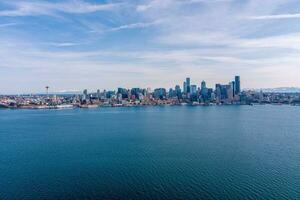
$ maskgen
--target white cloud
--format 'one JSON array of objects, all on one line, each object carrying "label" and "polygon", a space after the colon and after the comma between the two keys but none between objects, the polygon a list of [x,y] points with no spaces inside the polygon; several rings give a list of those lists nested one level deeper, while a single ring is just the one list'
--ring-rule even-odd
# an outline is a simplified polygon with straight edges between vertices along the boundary
[{"label": "white cloud", "polygon": [[0,24],[0,28],[8,27],[11,26],[15,26],[19,24],[17,23],[7,23],[3,24]]},{"label": "white cloud", "polygon": [[69,47],[81,45],[80,43],[70,42],[52,42],[48,43],[44,43],[47,45],[58,47]]},{"label": "white cloud", "polygon": [[184,31],[180,33],[175,33],[167,34],[163,36],[160,36],[156,38],[157,42],[160,42],[165,44],[174,45],[179,45],[188,46],[193,45],[191,46],[208,45],[225,45],[232,44],[235,39],[223,33],[211,32],[194,32],[192,31],[188,32],[184,32]]},{"label": "white cloud", "polygon": [[[67,21],[77,27],[70,33],[67,28],[58,34],[54,31],[50,38],[54,42],[42,43],[43,37],[31,38],[26,34],[11,35],[28,45],[20,45],[16,42],[0,38],[0,78],[13,88],[20,87],[38,87],[42,88],[46,81],[52,86],[56,84],[64,88],[95,88],[99,85],[103,88],[114,88],[119,86],[158,87],[156,86],[170,87],[181,82],[185,76],[191,76],[198,84],[204,78],[211,86],[217,82],[226,83],[236,74],[240,74],[243,79],[243,86],[250,88],[289,85],[300,86],[300,82],[296,75],[300,73],[300,35],[299,28],[296,24],[288,30],[286,28],[290,20],[282,20],[272,21],[264,19],[298,18],[298,14],[286,15],[271,15],[280,9],[282,4],[289,0],[268,0],[264,1],[252,0],[236,4],[236,1],[224,0],[147,0],[138,5],[131,4],[118,13],[111,12],[107,15],[96,14],[94,19],[79,15]],[[61,13],[87,13],[113,9],[120,4],[93,4],[86,1],[69,1],[62,3],[44,3],[47,1],[33,1],[23,3],[11,1],[15,6],[16,10],[0,11],[0,15],[16,16],[27,15],[55,15]],[[24,78],[34,81],[31,86],[25,82],[17,86],[13,83]],[[147,37],[134,30],[155,27],[147,32]],[[102,34],[86,34],[86,29]],[[133,30],[127,33],[120,31],[128,29]],[[72,49],[83,42],[87,44]],[[131,37],[129,46],[127,43],[127,37]],[[14,71],[16,78],[10,80]],[[248,16],[256,16],[250,21]],[[49,48],[49,46],[68,48]],[[45,41],[49,41],[49,37],[45,37]]]},{"label": "white cloud", "polygon": [[269,15],[255,16],[247,17],[247,19],[256,20],[270,20],[283,19],[287,19],[300,18],[300,13],[296,13],[294,14],[283,14],[273,15]]},{"label": "white cloud", "polygon": [[[243,56],[244,50],[239,51],[235,50],[217,48],[210,51],[204,48],[172,50],[166,50],[158,49],[138,51],[83,51],[75,52],[71,50],[57,52],[45,50],[37,49],[30,45],[19,47],[6,47],[0,48],[0,57],[1,61],[0,68],[5,67],[11,71],[19,70],[25,72],[21,74],[25,78],[31,77],[29,82],[33,82],[33,86],[36,91],[40,88],[49,83],[52,87],[59,89],[67,88],[71,86],[79,89],[83,87],[94,89],[98,87],[112,89],[118,86],[133,86],[170,87],[181,82],[185,76],[191,76],[193,80],[199,83],[202,79],[206,80],[212,87],[215,82],[228,82],[235,73],[239,73],[243,78],[243,84],[247,87],[268,87],[276,81],[276,86],[287,85],[286,77],[277,75],[278,72],[287,74],[289,70],[294,70],[288,74],[300,74],[299,68],[300,60],[299,54],[293,53],[277,56],[276,59],[272,58],[260,58],[248,56]],[[9,79],[6,80],[4,71],[2,80],[10,83]],[[263,82],[264,78],[264,74],[268,74],[267,82]],[[15,80],[15,85],[19,83],[18,87],[23,88],[22,84]],[[294,79],[288,83],[300,84]],[[172,80],[165,79],[166,76],[172,76]],[[123,79],[126,73],[126,81]],[[27,49],[25,52],[21,49]],[[62,86],[54,86],[58,84]],[[261,52],[254,52],[256,54]]]},{"label": "white cloud", "polygon": [[136,10],[139,12],[143,12],[153,8],[157,8],[157,7],[161,8],[166,7],[166,9],[169,5],[177,3],[175,2],[177,1],[167,0],[153,0],[145,4],[138,5],[136,6]]},{"label": "white cloud", "polygon": [[180,6],[184,5],[202,3],[208,4],[221,3],[225,3],[233,1],[231,0],[150,0],[148,3],[137,5],[136,10],[139,12],[143,12],[152,9],[159,9],[163,8],[164,9],[168,9],[172,6]]},{"label": "white cloud", "polygon": [[160,24],[161,22],[161,20],[156,20],[158,21],[150,22],[144,22],[134,23],[122,25],[118,27],[111,28],[107,31],[118,31],[126,29],[134,29],[145,28]]},{"label": "white cloud", "polygon": [[45,2],[39,1],[27,2],[17,1],[13,1],[5,2],[8,4],[15,7],[15,9],[8,10],[4,10],[0,11],[0,16],[14,17],[21,16],[47,15],[54,15],[58,13],[58,12],[69,13],[81,14],[82,13],[91,13],[99,11],[110,10],[111,10],[115,8],[120,5],[118,4],[93,4],[80,0],[72,0],[74,1],[70,1],[62,3],[52,3],[44,1]]},{"label": "white cloud", "polygon": [[147,4],[143,5],[138,5],[136,9],[137,9],[138,12],[142,12],[147,10],[151,8],[153,6],[150,4]]},{"label": "white cloud", "polygon": [[249,48],[253,49],[264,48],[289,49],[300,50],[300,33],[279,35],[274,36],[270,36],[258,38],[247,38],[235,37],[227,35],[220,33],[191,33],[187,32],[189,33],[172,34],[157,38],[157,42],[164,43],[170,45],[179,45],[187,47],[190,46],[211,46],[209,47],[218,46],[224,46],[224,48]]},{"label": "white cloud", "polygon": [[236,42],[235,46],[254,48],[272,48],[287,49],[291,49],[300,50],[300,33],[296,33],[298,34],[288,34],[276,36],[272,36],[263,38],[245,39],[241,39],[237,41]]}]

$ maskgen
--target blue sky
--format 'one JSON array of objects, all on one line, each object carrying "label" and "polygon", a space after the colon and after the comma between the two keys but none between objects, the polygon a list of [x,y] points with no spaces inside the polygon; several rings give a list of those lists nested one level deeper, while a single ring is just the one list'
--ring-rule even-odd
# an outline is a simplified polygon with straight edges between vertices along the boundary
[{"label": "blue sky", "polygon": [[172,87],[176,84],[182,84],[183,79],[188,76],[192,78],[192,83],[199,85],[202,80],[206,80],[209,86],[213,87],[216,82],[227,83],[237,74],[241,75],[243,87],[250,88],[260,88],[286,86],[300,86],[300,5],[298,0],[140,0],[39,0],[0,0],[0,93],[41,92],[47,84],[52,91],[79,90],[86,88],[90,90],[103,89],[113,89],[120,86],[127,87]]}]

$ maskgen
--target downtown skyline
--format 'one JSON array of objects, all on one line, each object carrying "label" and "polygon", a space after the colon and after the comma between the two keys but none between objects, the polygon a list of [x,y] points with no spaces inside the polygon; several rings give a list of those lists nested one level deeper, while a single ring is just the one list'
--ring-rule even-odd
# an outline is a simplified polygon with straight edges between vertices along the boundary
[{"label": "downtown skyline", "polygon": [[230,81],[226,84],[216,83],[214,89],[207,86],[205,81],[202,81],[200,85],[196,85],[189,76],[182,82],[182,87],[178,84],[173,87],[168,89],[161,87],[152,89],[150,88],[138,88],[140,87],[130,88],[118,87],[117,90],[103,90],[97,89],[96,92],[85,89],[80,93],[71,93],[67,94],[49,93],[49,86],[45,87],[47,93],[39,94],[2,95],[0,95],[0,108],[9,109],[61,109],[84,108],[115,107],[151,106],[177,105],[202,106],[225,105],[252,105],[257,104],[262,105],[266,104],[281,105],[290,105],[294,106],[299,105],[300,99],[300,93],[280,92],[271,92],[244,90],[243,91],[240,76],[236,75],[233,80]]},{"label": "downtown skyline", "polygon": [[300,71],[300,24],[300,5],[294,0],[276,0],[263,2],[256,0],[243,1],[235,0],[135,0],[125,1],[121,0],[109,1],[90,0],[40,1],[31,0],[23,1],[18,0],[14,1],[2,0],[0,4],[0,94],[34,93],[43,92],[46,85],[50,85],[50,91],[94,90],[98,88],[113,89],[121,86],[127,88],[140,87],[145,88],[172,87],[186,77],[196,80],[198,86],[204,79],[209,87],[214,87],[214,83],[221,82],[227,83],[236,73],[243,76],[243,88],[300,87],[300,81],[298,75]]}]

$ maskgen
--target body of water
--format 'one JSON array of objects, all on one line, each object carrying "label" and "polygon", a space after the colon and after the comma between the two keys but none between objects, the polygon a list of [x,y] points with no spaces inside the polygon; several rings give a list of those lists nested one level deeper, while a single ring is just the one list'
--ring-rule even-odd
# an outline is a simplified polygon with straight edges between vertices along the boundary
[{"label": "body of water", "polygon": [[110,108],[62,110],[0,110],[0,199],[156,199],[300,199],[300,107],[284,106],[215,106],[209,107],[167,106],[160,107]]}]

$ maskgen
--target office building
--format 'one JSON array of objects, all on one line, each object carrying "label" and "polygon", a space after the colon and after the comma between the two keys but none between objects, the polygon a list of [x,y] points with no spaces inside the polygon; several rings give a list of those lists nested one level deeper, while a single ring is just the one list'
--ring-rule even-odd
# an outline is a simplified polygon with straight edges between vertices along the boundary
[{"label": "office building", "polygon": [[240,80],[240,76],[235,76],[235,93],[236,95],[240,94],[241,90]]},{"label": "office building", "polygon": [[186,89],[187,87],[186,93],[190,93],[191,91],[190,78],[186,78]]},{"label": "office building", "polygon": [[197,92],[197,86],[195,85],[191,85],[191,92],[190,90],[191,94],[196,94]]}]

